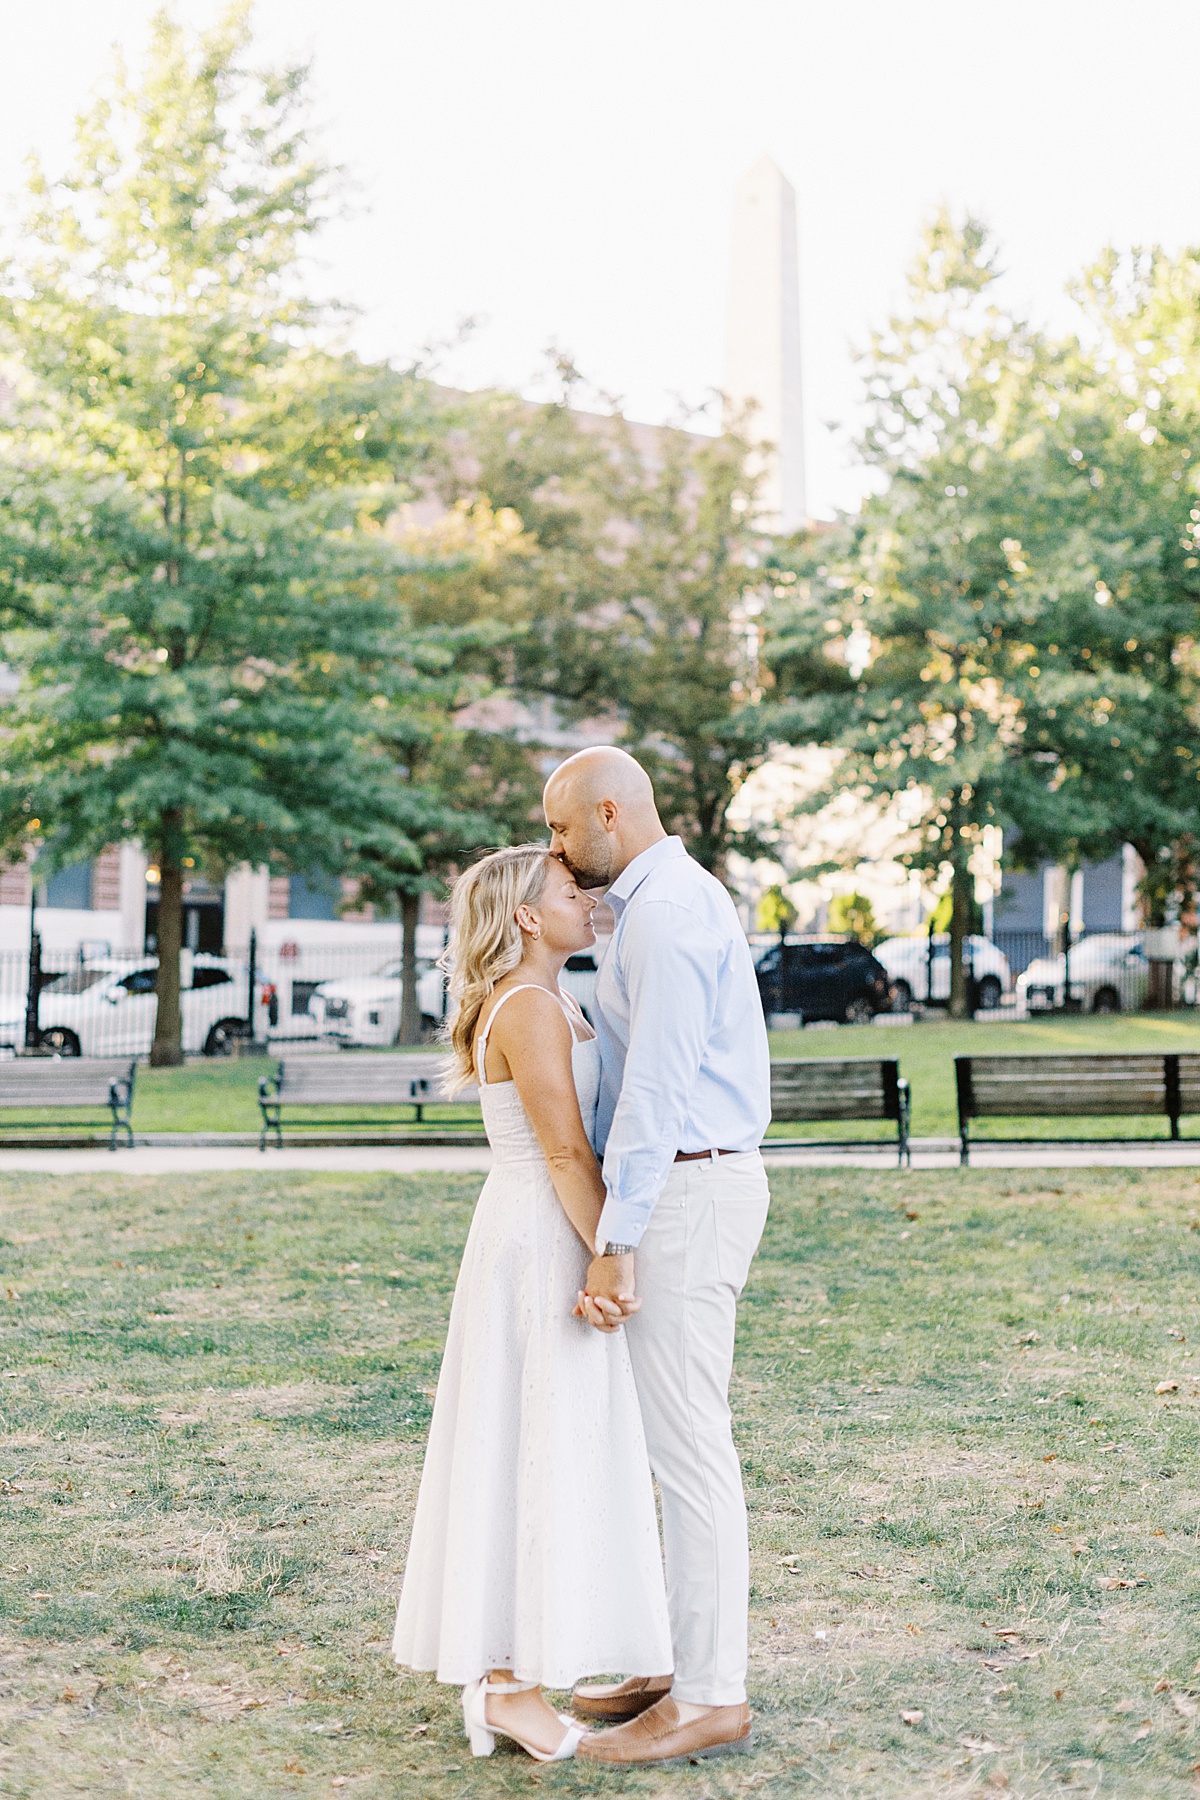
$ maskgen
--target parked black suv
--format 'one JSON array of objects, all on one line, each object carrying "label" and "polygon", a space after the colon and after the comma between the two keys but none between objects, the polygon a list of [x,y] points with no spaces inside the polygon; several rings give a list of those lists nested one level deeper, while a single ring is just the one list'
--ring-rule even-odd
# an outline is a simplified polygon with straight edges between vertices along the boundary
[{"label": "parked black suv", "polygon": [[815,939],[774,943],[756,956],[756,969],[760,995],[765,1013],[799,1013],[803,1022],[830,1020],[848,1023],[866,1023],[878,1013],[889,1011],[893,1002],[893,984],[885,969],[864,945],[853,939]]}]

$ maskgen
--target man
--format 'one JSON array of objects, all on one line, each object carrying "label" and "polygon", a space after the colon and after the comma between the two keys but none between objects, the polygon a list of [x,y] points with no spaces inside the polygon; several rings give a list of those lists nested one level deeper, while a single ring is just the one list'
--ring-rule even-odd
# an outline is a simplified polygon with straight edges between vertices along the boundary
[{"label": "man", "polygon": [[571,757],[553,772],[543,795],[552,848],[584,888],[606,888],[617,926],[597,981],[595,1005],[603,1068],[596,1134],[607,1193],[581,1307],[595,1325],[624,1323],[635,1373],[651,1462],[661,1495],[667,1585],[675,1663],[674,1676],[575,1690],[579,1716],[627,1722],[584,1737],[578,1755],[609,1764],[645,1764],[745,1748],[751,1723],[746,1694],[748,1553],[745,1505],[728,1404],[737,1301],[765,1223],[769,1193],[759,1147],[770,1116],[769,1046],[749,948],[728,893],[660,824],[649,777],[634,759],[616,748],[593,748]]}]

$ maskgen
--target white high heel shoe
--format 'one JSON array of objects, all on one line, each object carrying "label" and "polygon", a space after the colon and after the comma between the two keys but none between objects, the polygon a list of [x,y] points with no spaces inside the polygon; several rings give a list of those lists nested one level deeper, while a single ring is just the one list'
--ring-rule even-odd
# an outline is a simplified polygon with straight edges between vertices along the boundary
[{"label": "white high heel shoe", "polygon": [[540,1685],[532,1682],[490,1683],[485,1676],[461,1689],[464,1727],[473,1757],[487,1757],[494,1752],[496,1735],[508,1737],[540,1763],[572,1758],[587,1728],[565,1715],[556,1715],[567,1729],[556,1751],[548,1753],[537,1748],[511,1732],[489,1724],[486,1714],[486,1695],[530,1691]]}]

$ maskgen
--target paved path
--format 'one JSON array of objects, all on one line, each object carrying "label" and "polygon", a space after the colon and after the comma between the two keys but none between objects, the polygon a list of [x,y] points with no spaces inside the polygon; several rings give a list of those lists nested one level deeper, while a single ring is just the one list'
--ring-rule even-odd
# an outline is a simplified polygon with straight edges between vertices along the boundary
[{"label": "paved path", "polygon": [[[349,1172],[488,1171],[492,1158],[486,1146],[410,1146],[304,1147],[260,1152],[255,1149],[213,1146],[147,1146],[114,1152],[92,1148],[58,1150],[14,1149],[0,1151],[0,1175],[7,1171],[33,1171],[50,1174],[92,1172],[152,1175],[244,1170],[271,1174],[286,1170]],[[1050,1143],[990,1149],[984,1145],[972,1146],[972,1168],[1200,1167],[1200,1139],[1175,1144],[1149,1141],[1125,1145],[1057,1145]],[[887,1145],[876,1150],[841,1151],[831,1148],[767,1151],[768,1167],[895,1168],[895,1150]],[[913,1143],[913,1169],[952,1168],[958,1165],[958,1142],[947,1139],[922,1139]]]}]

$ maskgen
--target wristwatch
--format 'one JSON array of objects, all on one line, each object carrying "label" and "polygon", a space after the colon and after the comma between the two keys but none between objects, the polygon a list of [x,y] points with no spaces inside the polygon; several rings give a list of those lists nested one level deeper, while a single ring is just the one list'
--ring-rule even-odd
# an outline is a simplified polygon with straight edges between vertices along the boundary
[{"label": "wristwatch", "polygon": [[607,1257],[626,1255],[634,1253],[636,1247],[628,1244],[617,1243],[607,1239],[602,1248],[596,1253],[600,1256]]}]

